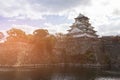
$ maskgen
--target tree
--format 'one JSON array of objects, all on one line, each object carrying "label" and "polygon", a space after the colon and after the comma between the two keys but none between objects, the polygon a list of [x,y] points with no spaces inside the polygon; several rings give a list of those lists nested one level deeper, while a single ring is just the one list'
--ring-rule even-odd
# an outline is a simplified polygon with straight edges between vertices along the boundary
[{"label": "tree", "polygon": [[45,50],[46,46],[46,41],[48,34],[49,34],[47,30],[43,29],[38,29],[34,31],[33,34],[33,41],[35,46],[35,50],[38,52],[42,51],[43,52]]},{"label": "tree", "polygon": [[0,39],[3,39],[4,37],[4,35],[1,31],[0,33]]},{"label": "tree", "polygon": [[63,33],[56,33],[56,35],[55,35],[58,40],[59,40],[63,39],[64,35]]},{"label": "tree", "polygon": [[43,38],[47,36],[49,34],[48,31],[49,30],[42,29],[38,29],[34,31],[33,34],[35,37]]},{"label": "tree", "polygon": [[40,59],[36,61],[48,62],[49,64],[50,60],[51,62],[53,58],[52,51],[54,46],[55,38],[52,34],[51,36],[46,29],[38,29],[33,32],[33,37],[34,41],[33,39],[34,46],[34,50],[33,51],[35,52],[33,52],[35,56],[34,57],[36,56],[36,59]]},{"label": "tree", "polygon": [[46,43],[47,37],[49,34],[47,30],[43,29],[38,29],[34,31],[33,34],[33,41],[35,45],[35,49],[36,49],[38,53],[38,49],[40,53],[40,51],[44,52],[46,47]]},{"label": "tree", "polygon": [[27,40],[29,44],[30,43],[34,44],[34,36],[32,34],[28,34],[27,36]]},{"label": "tree", "polygon": [[49,35],[46,39],[47,51],[50,53],[52,53],[52,51],[55,45],[56,39],[54,35]]},{"label": "tree", "polygon": [[25,32],[20,29],[13,28],[9,30],[8,29],[7,34],[8,34],[7,41],[22,41],[22,42],[26,41],[26,36]]}]

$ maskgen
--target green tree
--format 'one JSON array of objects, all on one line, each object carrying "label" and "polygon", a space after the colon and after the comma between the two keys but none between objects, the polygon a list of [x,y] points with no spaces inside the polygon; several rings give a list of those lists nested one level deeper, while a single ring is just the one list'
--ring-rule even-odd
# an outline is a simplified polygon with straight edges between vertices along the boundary
[{"label": "green tree", "polygon": [[46,39],[47,51],[50,53],[52,53],[52,51],[55,45],[56,39],[54,35],[49,35]]},{"label": "green tree", "polygon": [[33,34],[35,37],[42,38],[46,37],[49,33],[48,34],[48,30],[44,29],[38,29],[34,31]]},{"label": "green tree", "polygon": [[39,59],[36,61],[49,62],[47,63],[52,62],[53,58],[54,55],[52,55],[52,51],[54,47],[55,43],[55,39],[54,35],[50,35],[46,29],[38,29],[34,31],[33,34],[33,38],[34,50],[33,50],[36,57],[36,59]]},{"label": "green tree", "polygon": [[33,44],[34,44],[34,36],[32,34],[28,34],[27,37],[27,39],[28,43]]},{"label": "green tree", "polygon": [[47,36],[49,35],[48,31],[44,29],[38,29],[34,31],[33,34],[33,41],[35,46],[35,50],[38,52],[41,52],[42,50],[42,53],[45,51],[46,45]]},{"label": "green tree", "polygon": [[8,34],[7,41],[22,41],[22,42],[26,41],[26,36],[25,32],[20,29],[13,28],[9,30],[8,29],[7,34]]}]

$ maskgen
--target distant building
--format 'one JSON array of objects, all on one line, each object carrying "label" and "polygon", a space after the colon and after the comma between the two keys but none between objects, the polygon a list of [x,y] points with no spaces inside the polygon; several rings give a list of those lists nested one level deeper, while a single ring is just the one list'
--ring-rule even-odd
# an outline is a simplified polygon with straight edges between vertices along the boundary
[{"label": "distant building", "polygon": [[94,29],[94,26],[93,28],[89,22],[89,18],[81,14],[79,14],[79,16],[75,18],[75,21],[71,27],[70,25],[71,29],[69,30],[67,31],[69,31],[68,34],[69,35],[73,36],[74,37],[78,37],[76,38],[80,37],[84,37],[95,38],[97,37],[96,32]]}]

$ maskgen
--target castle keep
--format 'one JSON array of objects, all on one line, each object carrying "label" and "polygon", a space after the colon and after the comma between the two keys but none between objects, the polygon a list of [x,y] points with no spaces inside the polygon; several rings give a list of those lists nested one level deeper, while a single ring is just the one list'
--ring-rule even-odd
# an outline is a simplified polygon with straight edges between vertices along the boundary
[{"label": "castle keep", "polygon": [[97,37],[96,32],[94,29],[94,26],[93,28],[89,22],[89,18],[81,14],[79,14],[79,16],[75,18],[75,21],[71,27],[70,25],[71,29],[69,30],[67,31],[69,31],[68,34],[69,35],[73,36],[75,38],[85,37],[96,38]]}]

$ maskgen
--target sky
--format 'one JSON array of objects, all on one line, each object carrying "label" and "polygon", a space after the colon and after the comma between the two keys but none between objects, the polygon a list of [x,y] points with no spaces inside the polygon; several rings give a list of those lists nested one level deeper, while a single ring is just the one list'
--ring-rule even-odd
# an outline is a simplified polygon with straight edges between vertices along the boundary
[{"label": "sky", "polygon": [[67,31],[74,22],[74,18],[78,16],[79,13],[83,14],[88,17],[90,18],[90,22],[94,28],[94,30],[96,30],[98,35],[102,36],[115,35],[120,35],[120,0],[0,0],[0,31],[5,31],[10,29],[11,28],[18,28],[23,30],[27,32],[27,33],[31,33],[36,29],[42,28],[45,29],[49,29],[47,30],[51,33],[63,32],[61,33],[67,33]]}]

